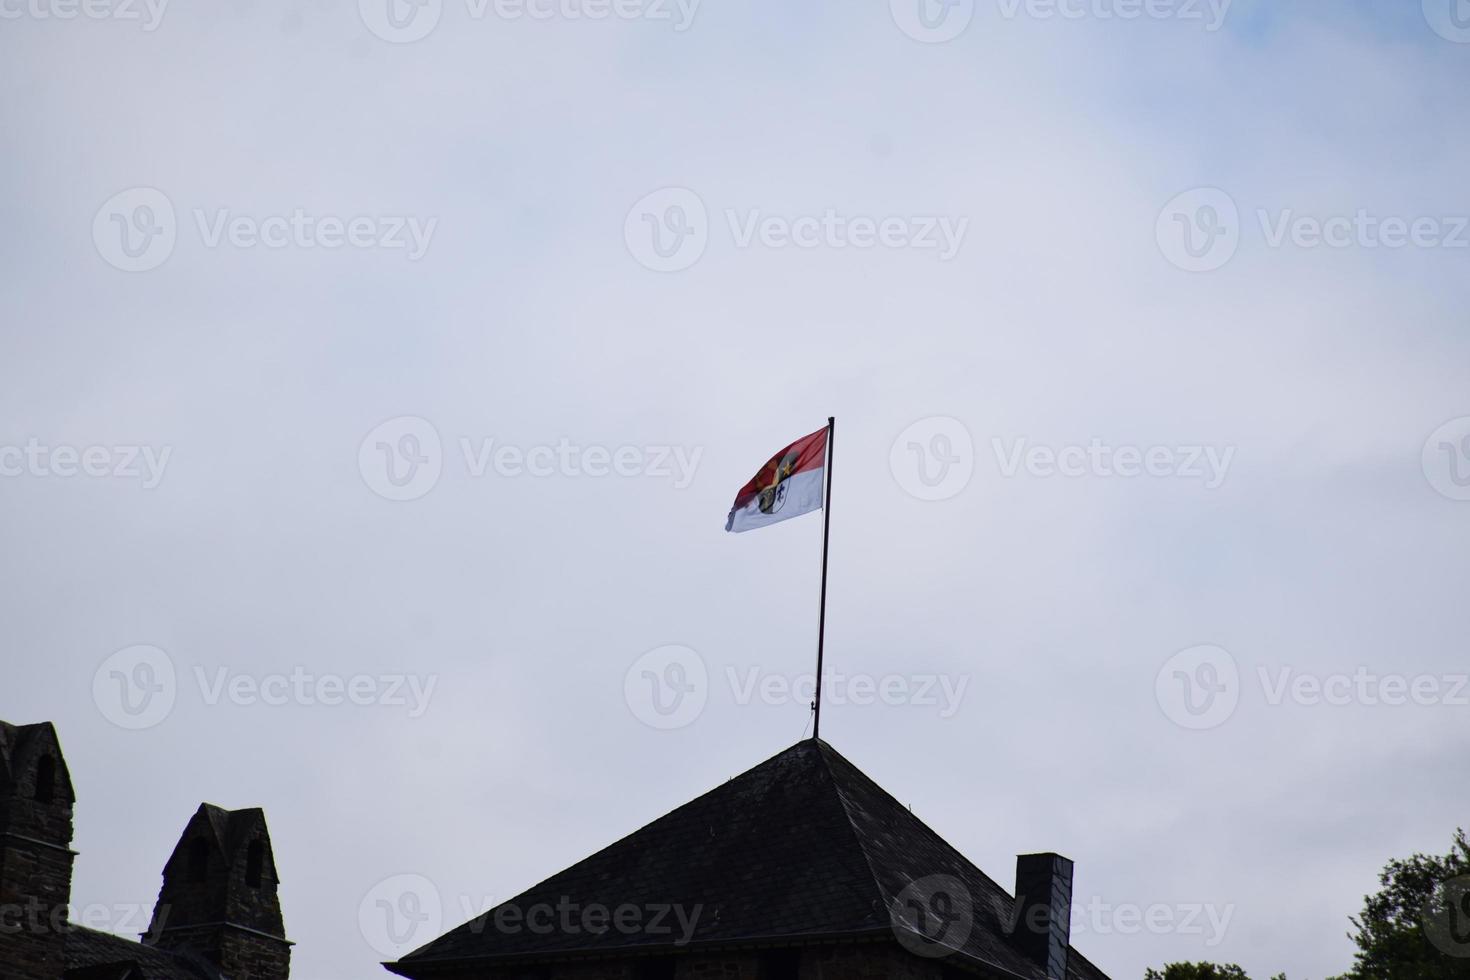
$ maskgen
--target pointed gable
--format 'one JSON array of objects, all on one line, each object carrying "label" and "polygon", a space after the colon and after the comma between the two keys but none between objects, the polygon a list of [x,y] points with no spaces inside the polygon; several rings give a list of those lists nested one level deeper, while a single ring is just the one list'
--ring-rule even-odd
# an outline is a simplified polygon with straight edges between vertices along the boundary
[{"label": "pointed gable", "polygon": [[274,881],[279,881],[267,833],[257,833],[264,823],[264,811],[258,807],[231,811],[214,804],[202,803],[188,823],[165,867],[181,871],[183,862],[187,861],[189,849],[195,840],[203,840],[226,867],[233,866],[239,857],[239,852],[249,841],[260,839],[264,844],[264,869]]},{"label": "pointed gable", "polygon": [[69,772],[54,726],[50,722],[16,725],[0,721],[0,797],[13,795],[31,795],[38,765],[43,757],[49,759],[53,798],[64,805],[73,805],[75,798]]}]

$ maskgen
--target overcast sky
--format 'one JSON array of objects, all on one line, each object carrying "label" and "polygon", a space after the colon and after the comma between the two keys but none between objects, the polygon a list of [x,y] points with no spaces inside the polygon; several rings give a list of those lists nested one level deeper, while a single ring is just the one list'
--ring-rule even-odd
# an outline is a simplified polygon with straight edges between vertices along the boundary
[{"label": "overcast sky", "polygon": [[[733,495],[772,452],[837,416],[824,737],[1008,888],[1016,853],[1054,849],[1077,861],[1075,945],[1118,980],[1175,959],[1237,961],[1256,977],[1320,978],[1350,965],[1349,921],[1389,857],[1443,850],[1470,815],[1464,601],[1470,538],[1469,135],[1470,11],[1462,0],[1156,2],[1018,2],[656,2],[523,9],[507,0],[253,0],[199,5],[96,0],[73,20],[66,0],[0,0],[0,278],[0,719],[57,723],[77,791],[75,901],[117,932],[141,932],[174,841],[200,801],[267,810],[298,979],[375,978],[378,966],[803,738],[816,637],[821,515],[737,536],[721,530]],[[374,910],[409,891],[425,917],[394,946]]]}]

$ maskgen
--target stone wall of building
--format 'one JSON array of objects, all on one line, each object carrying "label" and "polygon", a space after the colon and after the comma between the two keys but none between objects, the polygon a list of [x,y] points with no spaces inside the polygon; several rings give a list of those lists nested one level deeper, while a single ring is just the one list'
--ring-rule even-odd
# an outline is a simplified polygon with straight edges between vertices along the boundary
[{"label": "stone wall of building", "polygon": [[4,950],[2,975],[8,980],[59,980],[65,968],[65,941],[74,857],[70,849],[73,833],[73,794],[54,731],[48,725],[31,727],[22,744],[18,730],[9,727],[9,737],[15,744],[9,766],[0,771],[0,945]]},{"label": "stone wall of building", "polygon": [[3,974],[7,980],[59,980],[65,968],[65,946],[73,857],[69,851],[27,841],[11,836],[0,840],[0,946],[5,946]]},{"label": "stone wall of building", "polygon": [[[774,962],[778,954],[752,952],[682,954],[662,961],[647,958],[552,964],[539,969],[520,968],[476,974],[486,980],[792,980],[788,971]],[[952,975],[941,960],[917,957],[894,943],[857,943],[815,946],[799,951],[794,980],[941,980]]]}]

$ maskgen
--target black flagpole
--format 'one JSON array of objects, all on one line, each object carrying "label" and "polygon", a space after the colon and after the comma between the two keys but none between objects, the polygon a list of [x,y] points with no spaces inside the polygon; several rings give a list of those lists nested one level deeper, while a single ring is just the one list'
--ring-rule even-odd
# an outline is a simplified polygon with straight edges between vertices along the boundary
[{"label": "black flagpole", "polygon": [[830,504],[835,436],[835,417],[829,417],[825,458],[826,486],[823,498],[824,521],[822,559],[821,590],[816,680],[815,685],[813,739],[819,738],[824,645],[827,580],[828,542],[830,527]]}]

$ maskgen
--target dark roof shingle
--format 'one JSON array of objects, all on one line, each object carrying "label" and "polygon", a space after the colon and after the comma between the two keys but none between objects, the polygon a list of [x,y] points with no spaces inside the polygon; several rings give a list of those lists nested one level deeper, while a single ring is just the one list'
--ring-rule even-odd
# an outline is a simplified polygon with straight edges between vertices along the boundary
[{"label": "dark roof shingle", "polygon": [[205,964],[191,957],[163,950],[115,935],[72,924],[68,929],[66,941],[66,963],[68,980],[74,977],[90,980],[111,977],[123,980],[214,980],[218,975]]},{"label": "dark roof shingle", "polygon": [[[812,739],[800,743],[391,964],[390,969],[407,977],[435,976],[441,968],[489,958],[528,959],[581,954],[608,955],[667,947],[682,939],[697,945],[794,942],[801,938],[891,936],[895,927],[889,910],[911,883],[938,874],[962,881],[972,900],[973,924],[955,955],[977,967],[1030,980],[1041,980],[1043,973],[1010,943],[1002,923],[1011,921],[1012,897],[828,744]],[[534,932],[524,925],[499,928],[500,909],[527,910],[566,902],[582,908],[632,905],[645,915],[658,906],[681,907],[694,924],[686,937],[671,916],[663,921],[672,931],[563,928]],[[1075,951],[1067,974],[1076,980],[1107,980]]]}]

